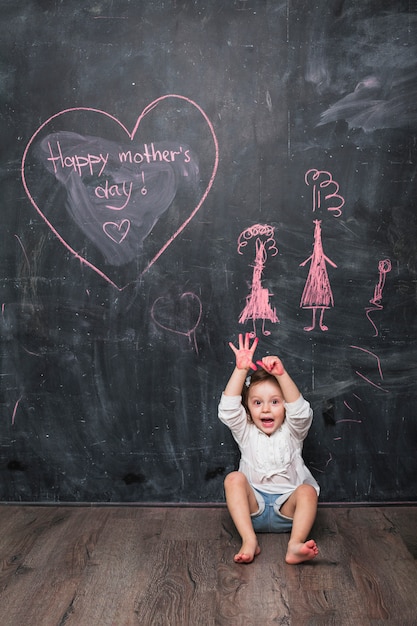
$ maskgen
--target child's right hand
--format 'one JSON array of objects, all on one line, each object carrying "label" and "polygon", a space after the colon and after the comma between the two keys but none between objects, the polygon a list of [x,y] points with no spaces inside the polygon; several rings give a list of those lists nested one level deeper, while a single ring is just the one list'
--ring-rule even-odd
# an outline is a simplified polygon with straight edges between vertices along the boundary
[{"label": "child's right hand", "polygon": [[275,376],[282,376],[285,372],[285,370],[282,361],[276,356],[267,356],[260,360],[255,362],[269,373]]},{"label": "child's right hand", "polygon": [[239,334],[239,348],[236,348],[232,342],[228,342],[230,347],[234,353],[236,358],[236,366],[238,369],[247,370],[251,369],[256,371],[257,368],[253,361],[254,354],[258,343],[258,339],[256,336],[251,346],[250,345],[250,334],[246,333],[244,339],[242,334]]}]

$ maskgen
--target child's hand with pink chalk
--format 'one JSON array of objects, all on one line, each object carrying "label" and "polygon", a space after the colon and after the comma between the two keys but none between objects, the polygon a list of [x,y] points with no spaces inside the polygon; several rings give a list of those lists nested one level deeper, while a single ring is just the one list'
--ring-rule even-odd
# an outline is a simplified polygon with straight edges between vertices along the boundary
[{"label": "child's hand with pink chalk", "polygon": [[285,369],[283,365],[281,360],[276,356],[267,356],[262,358],[262,360],[257,360],[257,364],[269,373],[275,376],[281,376],[285,373]]},{"label": "child's hand with pink chalk", "polygon": [[255,371],[257,370],[257,368],[253,361],[254,355],[258,342],[258,338],[255,338],[251,346],[250,343],[250,334],[246,333],[244,338],[242,334],[239,335],[239,348],[236,348],[232,342],[229,342],[229,346],[233,351],[235,355],[236,359],[236,366],[238,369],[245,370],[251,369]]}]

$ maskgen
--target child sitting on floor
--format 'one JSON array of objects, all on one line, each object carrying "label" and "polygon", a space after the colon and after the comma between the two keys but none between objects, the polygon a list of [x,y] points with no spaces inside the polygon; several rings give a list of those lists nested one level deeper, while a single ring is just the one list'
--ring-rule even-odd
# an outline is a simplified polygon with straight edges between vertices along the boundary
[{"label": "child sitting on floor", "polygon": [[[285,559],[287,563],[294,564],[313,559],[319,552],[315,541],[307,538],[316,517],[319,486],[302,460],[302,446],[312,422],[312,409],[302,395],[277,356],[266,356],[255,365],[253,359],[258,341],[256,337],[250,346],[250,334],[239,335],[239,349],[229,342],[236,358],[236,365],[223,393],[219,406],[219,418],[231,431],[239,447],[241,455],[239,470],[228,474],[224,483],[227,507],[243,542],[241,548],[234,558],[236,563],[249,563],[261,552],[255,532],[291,532]],[[255,371],[247,378],[250,369]]]}]

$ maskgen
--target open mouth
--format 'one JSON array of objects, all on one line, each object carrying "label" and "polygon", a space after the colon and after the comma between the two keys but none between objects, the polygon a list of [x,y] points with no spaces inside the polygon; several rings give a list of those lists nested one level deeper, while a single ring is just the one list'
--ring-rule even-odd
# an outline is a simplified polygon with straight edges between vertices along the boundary
[{"label": "open mouth", "polygon": [[261,421],[263,425],[268,427],[269,426],[273,426],[274,422],[275,421],[271,418],[262,418]]}]

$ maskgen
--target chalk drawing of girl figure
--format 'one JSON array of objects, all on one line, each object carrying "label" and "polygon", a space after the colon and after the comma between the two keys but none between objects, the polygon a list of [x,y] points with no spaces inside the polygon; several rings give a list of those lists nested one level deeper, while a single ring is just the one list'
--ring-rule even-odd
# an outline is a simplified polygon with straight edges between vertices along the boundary
[{"label": "chalk drawing of girl figure", "polygon": [[300,307],[306,309],[312,309],[312,325],[304,328],[305,331],[311,331],[315,328],[317,311],[320,310],[319,326],[322,331],[327,331],[328,327],[323,322],[324,311],[329,308],[334,306],[333,296],[326,268],[326,262],[336,269],[337,265],[324,254],[322,245],[321,232],[321,220],[314,220],[315,227],[314,234],[314,245],[312,255],[299,265],[302,267],[311,261],[310,267],[303,293],[301,298]]},{"label": "chalk drawing of girl figure", "polygon": [[[242,324],[249,320],[253,320],[253,330],[250,336],[255,338],[256,334],[256,320],[262,319],[262,334],[266,336],[271,335],[270,331],[265,329],[265,321],[268,320],[274,323],[279,322],[275,308],[270,307],[269,298],[272,295],[267,288],[262,287],[262,276],[269,250],[274,257],[278,252],[274,237],[274,230],[272,226],[258,224],[245,230],[240,236],[238,242],[238,252],[242,254],[241,249],[247,245],[249,239],[256,237],[255,244],[256,253],[253,268],[252,282],[249,295],[246,298],[246,305],[239,318],[239,323]],[[261,238],[267,236],[266,242]]]}]

